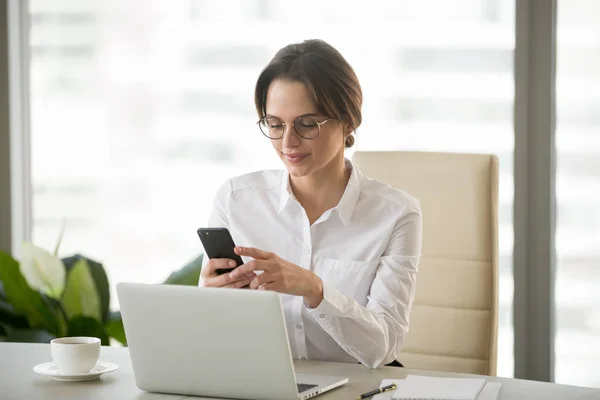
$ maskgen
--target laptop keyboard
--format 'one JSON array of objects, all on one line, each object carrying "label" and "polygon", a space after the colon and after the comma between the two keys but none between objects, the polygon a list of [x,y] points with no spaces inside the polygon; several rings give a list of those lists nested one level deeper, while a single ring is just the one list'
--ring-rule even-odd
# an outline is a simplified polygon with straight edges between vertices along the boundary
[{"label": "laptop keyboard", "polygon": [[298,393],[301,393],[311,389],[319,385],[314,384],[308,384],[298,383],[297,385]]}]

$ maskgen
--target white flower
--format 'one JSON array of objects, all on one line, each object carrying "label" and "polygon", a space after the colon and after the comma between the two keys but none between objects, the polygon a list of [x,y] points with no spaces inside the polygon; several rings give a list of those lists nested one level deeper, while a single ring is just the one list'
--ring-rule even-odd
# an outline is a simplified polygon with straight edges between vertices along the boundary
[{"label": "white flower", "polygon": [[31,288],[39,291],[55,299],[59,299],[63,292],[65,285],[65,280],[66,270],[62,261],[48,252],[29,243],[25,242],[22,245],[20,268],[21,273]]}]

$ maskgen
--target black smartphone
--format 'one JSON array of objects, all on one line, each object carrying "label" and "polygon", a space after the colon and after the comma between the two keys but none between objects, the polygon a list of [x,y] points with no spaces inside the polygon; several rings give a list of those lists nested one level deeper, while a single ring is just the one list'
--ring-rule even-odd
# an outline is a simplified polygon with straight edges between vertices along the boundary
[{"label": "black smartphone", "polygon": [[[227,228],[199,228],[197,232],[204,248],[205,252],[209,259],[218,258],[224,258],[233,260],[237,263],[236,267],[237,267],[243,264],[241,257],[234,252],[235,244]],[[215,272],[219,275],[230,272],[236,268],[228,268],[226,269],[217,269]]]}]

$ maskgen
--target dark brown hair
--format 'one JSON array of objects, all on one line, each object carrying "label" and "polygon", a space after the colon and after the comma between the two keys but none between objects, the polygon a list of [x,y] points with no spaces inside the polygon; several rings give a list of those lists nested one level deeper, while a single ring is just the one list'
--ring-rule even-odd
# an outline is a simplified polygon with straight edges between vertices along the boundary
[{"label": "dark brown hair", "polygon": [[[326,42],[314,39],[294,44],[290,44],[279,50],[273,58],[260,74],[255,89],[255,105],[260,119],[266,115],[266,105],[268,89],[273,80],[278,79],[301,82],[305,84],[319,112],[326,116],[334,118],[350,126],[352,132],[356,131],[362,121],[361,107],[362,103],[362,91],[356,75],[353,69],[338,51]],[[351,147],[355,141],[353,135],[348,135],[345,140],[345,147]]]}]

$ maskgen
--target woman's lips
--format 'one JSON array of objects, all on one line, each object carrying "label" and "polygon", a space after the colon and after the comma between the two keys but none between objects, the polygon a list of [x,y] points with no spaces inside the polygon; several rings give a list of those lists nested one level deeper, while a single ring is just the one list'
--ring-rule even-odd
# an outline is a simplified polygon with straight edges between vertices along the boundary
[{"label": "woman's lips", "polygon": [[297,153],[295,154],[284,154],[284,155],[288,162],[295,164],[299,163],[305,159],[309,154],[303,154]]}]

